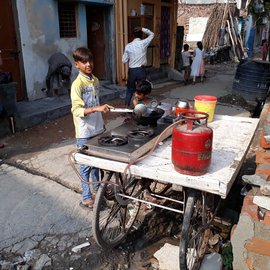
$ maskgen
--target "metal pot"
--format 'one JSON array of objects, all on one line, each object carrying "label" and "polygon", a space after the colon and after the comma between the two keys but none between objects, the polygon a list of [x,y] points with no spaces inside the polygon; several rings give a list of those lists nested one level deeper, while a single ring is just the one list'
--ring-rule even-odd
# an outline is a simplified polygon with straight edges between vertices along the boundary
[{"label": "metal pot", "polygon": [[141,116],[137,114],[136,115],[133,111],[132,116],[132,117],[135,122],[140,125],[155,125],[157,124],[157,120],[161,118],[163,115],[165,111],[164,110],[159,108],[155,108],[149,115],[145,116]]},{"label": "metal pot", "polygon": [[188,100],[182,99],[181,99],[177,101],[176,104],[175,110],[175,114],[178,118],[179,114],[187,113],[185,112],[189,111],[190,108]]},{"label": "metal pot", "polygon": [[188,100],[182,99],[181,99],[177,101],[175,105],[175,106],[179,108],[188,109],[189,108],[189,104]]}]

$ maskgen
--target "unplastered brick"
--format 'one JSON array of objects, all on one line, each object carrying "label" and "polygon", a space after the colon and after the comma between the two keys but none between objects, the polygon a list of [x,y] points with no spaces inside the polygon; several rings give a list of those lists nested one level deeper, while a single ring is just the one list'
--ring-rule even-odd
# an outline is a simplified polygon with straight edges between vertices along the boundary
[{"label": "unplastered brick", "polygon": [[266,164],[258,164],[257,168],[256,169],[256,174],[260,176],[264,179],[268,181],[270,180],[270,163]]},{"label": "unplastered brick", "polygon": [[265,137],[264,131],[262,131],[260,138],[260,146],[265,149],[270,149],[270,143],[269,138],[267,141]]},{"label": "unplastered brick", "polygon": [[251,252],[266,256],[270,256],[270,241],[266,241],[266,240],[255,237],[254,237],[246,243],[245,247],[249,253],[250,252]]},{"label": "unplastered brick", "polygon": [[257,151],[256,154],[256,164],[265,164],[270,163],[270,151],[262,150],[261,151]]}]

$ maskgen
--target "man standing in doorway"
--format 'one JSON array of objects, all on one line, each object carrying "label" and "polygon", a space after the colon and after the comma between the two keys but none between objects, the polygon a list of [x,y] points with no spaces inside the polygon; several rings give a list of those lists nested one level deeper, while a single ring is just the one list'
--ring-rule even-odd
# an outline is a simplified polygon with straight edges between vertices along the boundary
[{"label": "man standing in doorway", "polygon": [[[122,57],[122,63],[129,63],[128,75],[126,95],[125,102],[126,107],[130,107],[131,100],[136,87],[136,82],[146,79],[146,73],[145,66],[147,63],[147,58],[146,56],[147,52],[147,48],[154,37],[154,33],[147,28],[135,27],[133,33],[134,40],[126,45],[124,53]],[[142,38],[143,33],[147,34],[147,38],[143,39]]]}]

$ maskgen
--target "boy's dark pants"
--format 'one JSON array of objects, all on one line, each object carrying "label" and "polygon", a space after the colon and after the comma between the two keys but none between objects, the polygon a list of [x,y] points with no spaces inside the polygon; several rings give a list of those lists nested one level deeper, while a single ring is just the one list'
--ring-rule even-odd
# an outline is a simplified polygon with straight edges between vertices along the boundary
[{"label": "boy's dark pants", "polygon": [[130,106],[131,100],[136,88],[136,84],[138,81],[145,80],[146,78],[146,72],[145,67],[140,67],[136,68],[129,68],[128,73],[128,77],[126,93],[125,104],[126,106]]}]

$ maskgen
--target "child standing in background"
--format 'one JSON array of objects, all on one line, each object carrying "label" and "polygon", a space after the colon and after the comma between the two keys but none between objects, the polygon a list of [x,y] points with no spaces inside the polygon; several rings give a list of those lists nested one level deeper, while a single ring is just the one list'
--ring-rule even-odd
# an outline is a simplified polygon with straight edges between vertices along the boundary
[{"label": "child standing in background", "polygon": [[185,85],[188,84],[189,79],[190,75],[191,68],[190,67],[191,59],[191,55],[189,51],[189,46],[188,44],[184,44],[183,49],[184,47],[184,51],[182,51],[182,57],[184,73],[184,83]]}]

